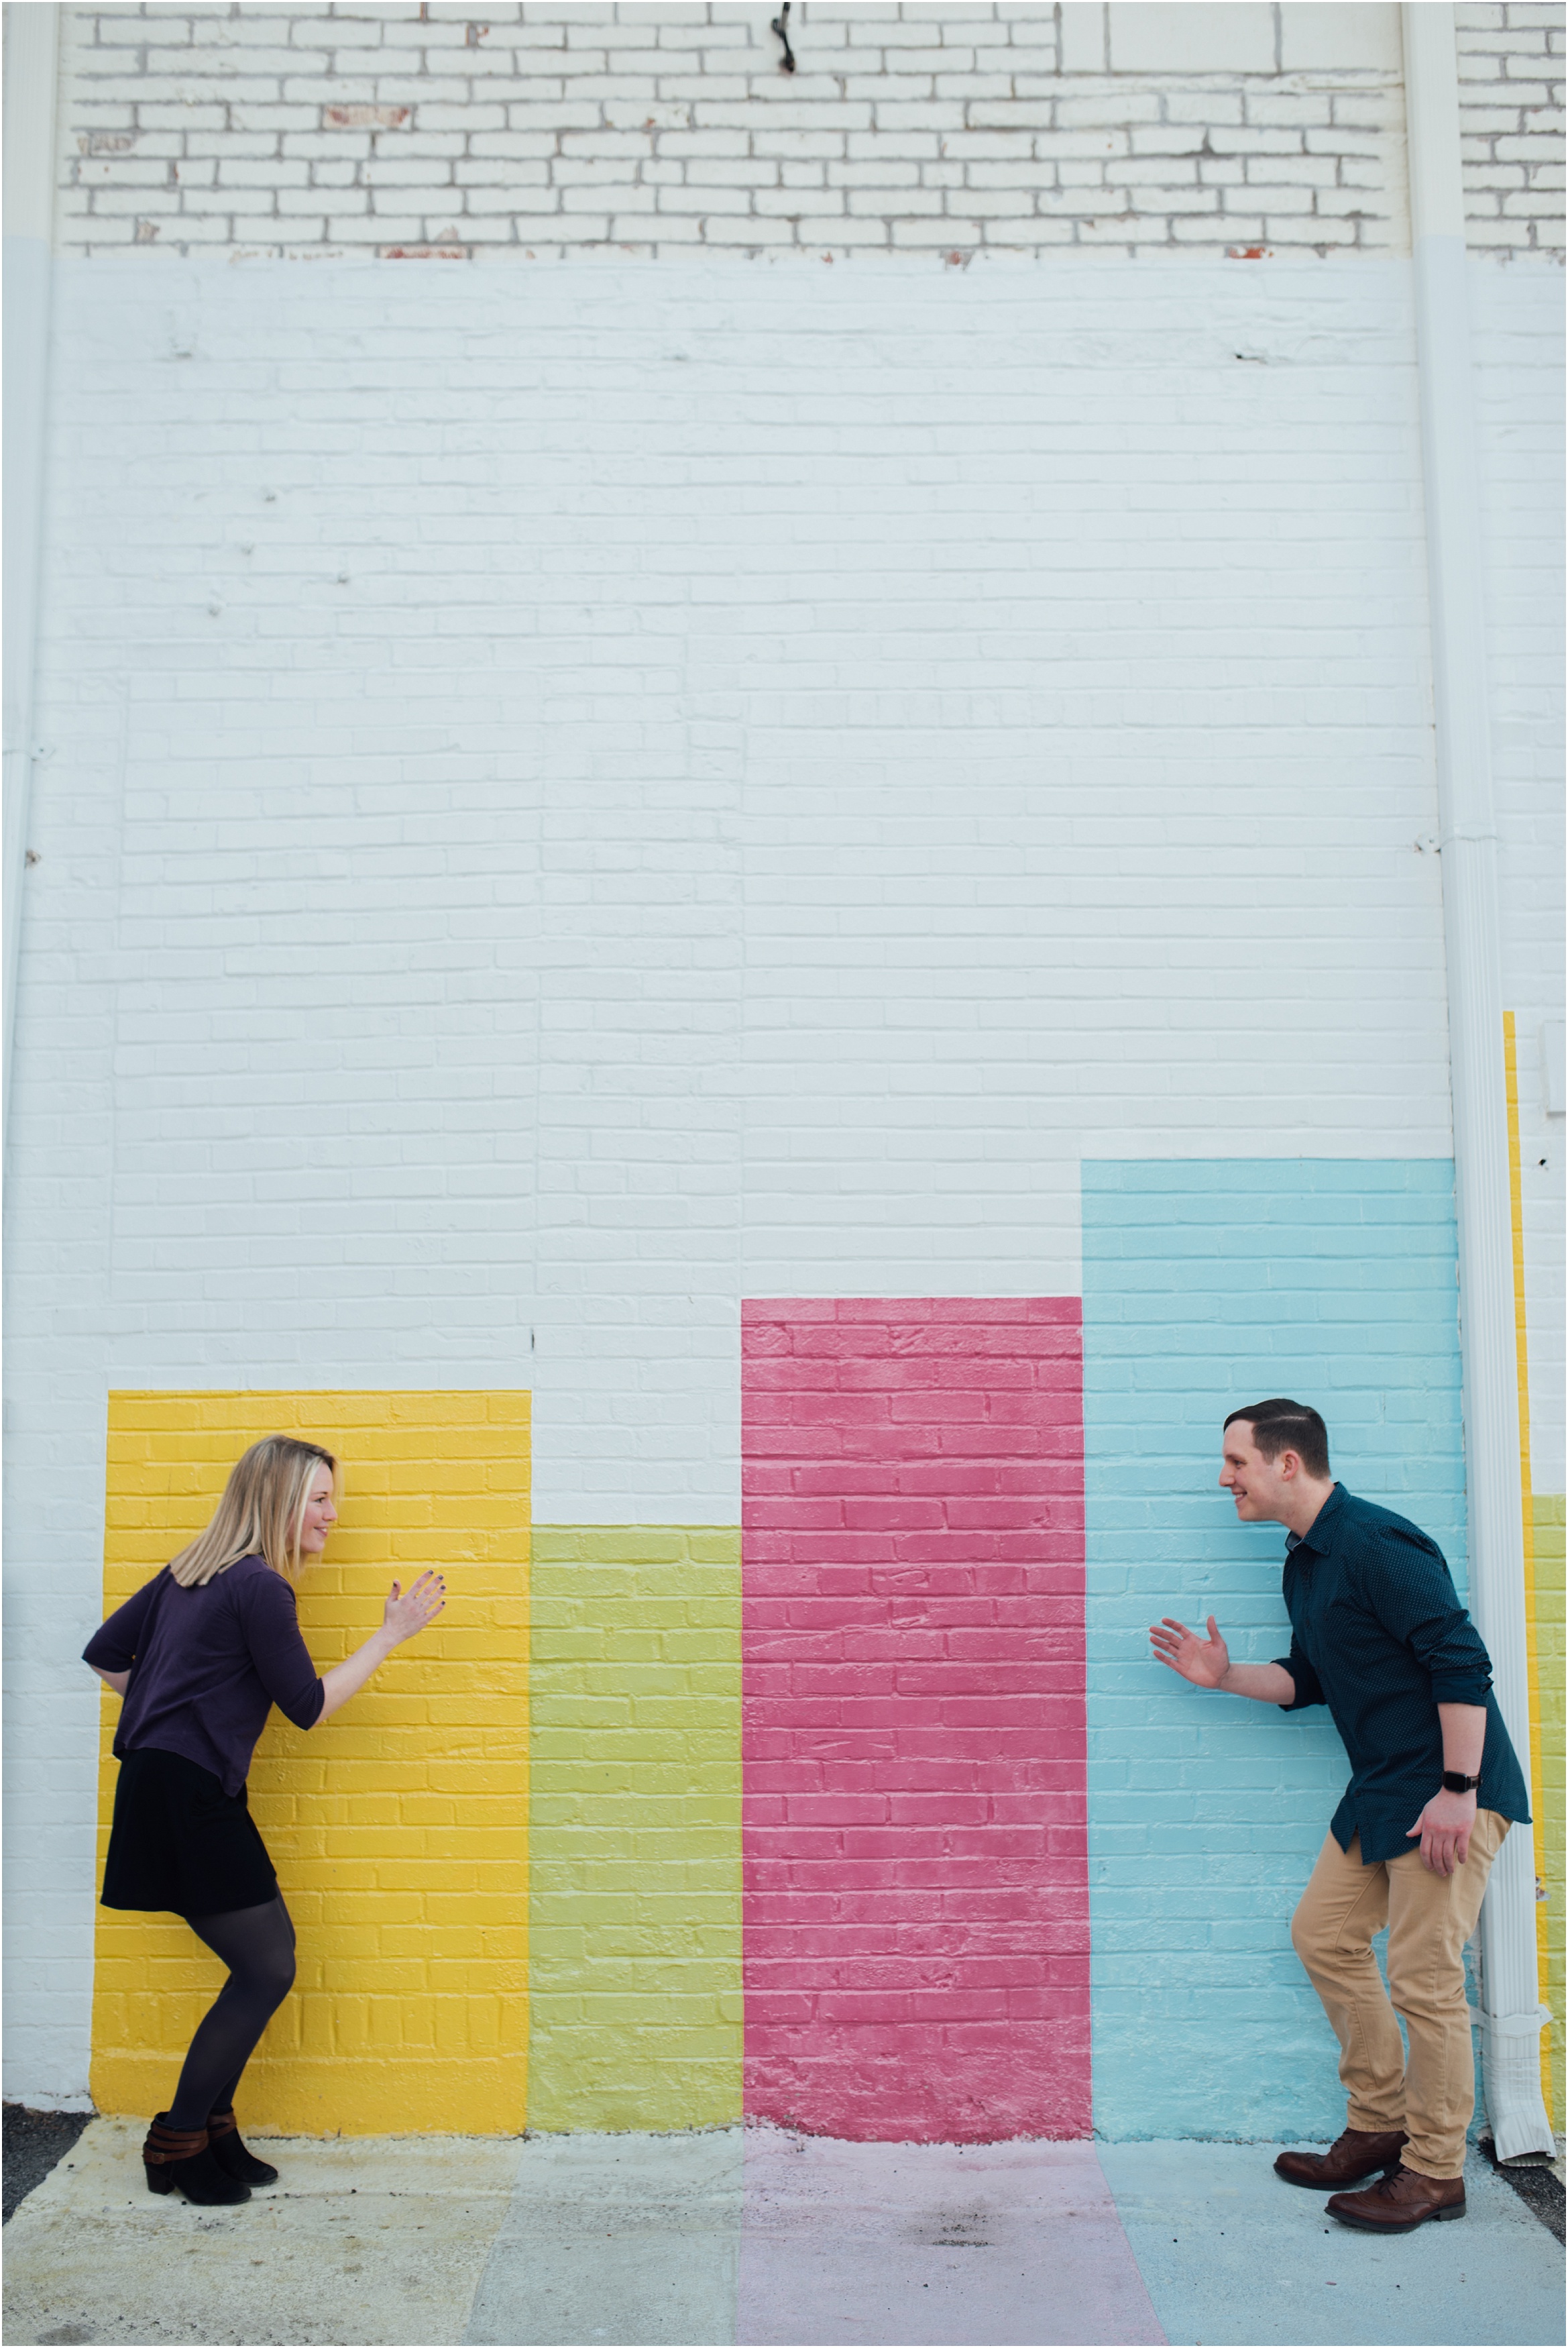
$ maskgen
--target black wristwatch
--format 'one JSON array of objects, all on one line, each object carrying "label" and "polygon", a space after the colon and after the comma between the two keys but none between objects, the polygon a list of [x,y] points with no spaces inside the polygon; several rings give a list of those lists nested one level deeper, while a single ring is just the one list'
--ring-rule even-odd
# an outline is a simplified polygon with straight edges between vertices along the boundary
[{"label": "black wristwatch", "polygon": [[1444,1790],[1458,1793],[1472,1792],[1478,1787],[1480,1780],[1479,1776],[1468,1776],[1455,1771],[1446,1770],[1442,1773],[1441,1784]]}]

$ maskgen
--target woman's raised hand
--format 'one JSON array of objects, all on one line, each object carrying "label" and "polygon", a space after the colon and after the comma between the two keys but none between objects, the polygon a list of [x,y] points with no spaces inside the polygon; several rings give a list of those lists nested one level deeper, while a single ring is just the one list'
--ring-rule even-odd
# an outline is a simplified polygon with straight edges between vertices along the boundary
[{"label": "woman's raised hand", "polygon": [[322,1675],[323,1700],[320,1718],[326,1720],[365,1684],[394,1649],[426,1627],[443,1610],[446,1596],[444,1577],[434,1569],[424,1571],[405,1592],[395,1580],[386,1601],[382,1625],[356,1652]]},{"label": "woman's raised hand", "polygon": [[390,1634],[394,1644],[401,1643],[425,1629],[443,1610],[446,1593],[444,1577],[434,1570],[425,1570],[405,1593],[399,1581],[394,1581],[384,1609],[384,1630]]},{"label": "woman's raised hand", "polygon": [[1220,1634],[1214,1616],[1207,1618],[1207,1640],[1203,1639],[1173,1618],[1163,1618],[1161,1626],[1152,1626],[1149,1634],[1156,1657],[1197,1687],[1216,1688],[1223,1684],[1230,1668],[1228,1648]]}]

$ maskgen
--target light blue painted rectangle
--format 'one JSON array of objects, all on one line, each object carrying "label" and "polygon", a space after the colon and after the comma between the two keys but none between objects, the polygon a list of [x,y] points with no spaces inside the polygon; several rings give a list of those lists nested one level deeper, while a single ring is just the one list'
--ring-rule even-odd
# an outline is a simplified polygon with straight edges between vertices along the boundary
[{"label": "light blue painted rectangle", "polygon": [[1349,1770],[1326,1710],[1295,1715],[1187,1686],[1151,1659],[1147,1627],[1167,1614],[1194,1624],[1213,1612],[1238,1662],[1285,1654],[1290,1632],[1281,1594],[1282,1528],[1239,1526],[1217,1483],[1222,1421],[1232,1407],[1280,1394],[1315,1404],[1328,1422],[1334,1473],[1350,1488],[1409,1516],[1438,1540],[1464,1591],[1464,1504],[1452,1169],[1449,1160],[1088,1161],[1082,1170],[1090,1838],[1096,2132],[1110,2138],[1332,2137],[1344,2123],[1333,2035],[1289,1944],[1287,1924]]}]

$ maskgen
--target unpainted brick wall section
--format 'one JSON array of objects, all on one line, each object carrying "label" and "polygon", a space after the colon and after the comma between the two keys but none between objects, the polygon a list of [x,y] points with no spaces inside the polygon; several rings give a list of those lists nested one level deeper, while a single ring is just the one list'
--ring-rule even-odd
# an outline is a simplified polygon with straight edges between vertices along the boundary
[{"label": "unpainted brick wall section", "polygon": [[1528,250],[1562,252],[1563,242],[1563,73],[1564,11],[1561,5],[1522,0],[1463,0],[1457,8],[1461,138],[1469,241],[1472,249],[1505,253]]},{"label": "unpainted brick wall section", "polygon": [[[765,8],[675,1],[595,6],[581,0],[505,0],[480,17],[405,0],[362,7],[175,5],[67,9],[59,237],[81,252],[133,244],[280,253],[354,250],[390,255],[544,257],[590,249],[939,253],[1051,249],[1397,251],[1409,240],[1399,74],[1365,68],[1216,74],[1064,71],[1056,5],[866,6],[862,0],[811,0],[796,25],[797,72],[785,75]],[[1460,10],[1473,242],[1499,253],[1561,244],[1562,7],[1507,2]]]}]

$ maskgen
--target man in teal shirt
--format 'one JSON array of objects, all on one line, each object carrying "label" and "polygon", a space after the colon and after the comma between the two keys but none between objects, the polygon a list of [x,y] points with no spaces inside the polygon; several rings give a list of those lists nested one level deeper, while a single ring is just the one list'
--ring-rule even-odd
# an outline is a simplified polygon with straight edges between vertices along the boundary
[{"label": "man in teal shirt", "polygon": [[[1212,1615],[1205,1640],[1170,1617],[1150,1632],[1156,1657],[1192,1684],[1294,1710],[1326,1703],[1345,1744],[1353,1773],[1291,1927],[1293,1941],[1336,2031],[1348,2105],[1346,2128],[1326,2156],[1287,2151],[1274,2165],[1285,2181],[1320,2189],[1380,2180],[1365,2191],[1336,2191],[1326,2207],[1346,2223],[1383,2234],[1464,2215],[1463,2160],[1474,2078],[1461,1952],[1475,1929],[1489,1869],[1511,1823],[1530,1818],[1523,1777],[1491,1690],[1491,1662],[1435,1544],[1411,1522],[1349,1494],[1329,1474],[1327,1430],[1317,1411],[1281,1397],[1235,1411],[1225,1424],[1221,1480],[1242,1522],[1278,1521],[1287,1527],[1284,1591],[1293,1632],[1289,1656],[1265,1664],[1234,1664]],[[1370,1943],[1389,1927],[1387,1993]],[[1396,2011],[1409,2033],[1407,2065]]]}]

